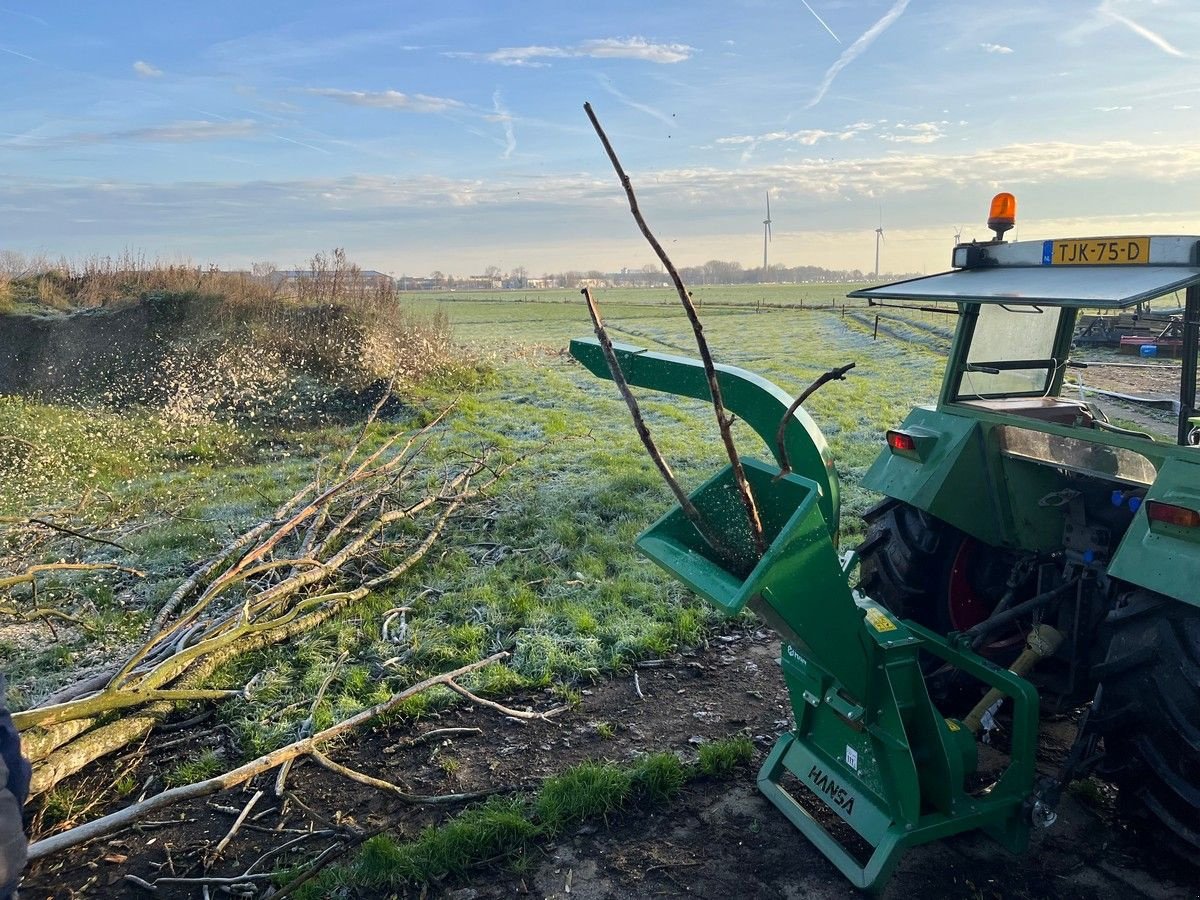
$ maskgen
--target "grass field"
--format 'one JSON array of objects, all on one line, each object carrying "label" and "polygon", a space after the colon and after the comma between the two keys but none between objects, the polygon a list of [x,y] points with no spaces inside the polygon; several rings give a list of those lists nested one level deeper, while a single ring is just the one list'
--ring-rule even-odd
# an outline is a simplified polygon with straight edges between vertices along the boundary
[{"label": "grass field", "polygon": [[[590,681],[701,643],[722,625],[718,615],[634,551],[634,538],[673,503],[647,458],[613,384],[593,377],[564,353],[570,338],[592,332],[582,297],[564,291],[527,300],[481,296],[405,297],[417,317],[444,313],[468,363],[445,376],[404,387],[405,414],[380,426],[377,442],[452,403],[456,410],[436,432],[428,454],[446,466],[483,446],[494,446],[516,466],[483,507],[455,522],[436,553],[413,572],[288,644],[253,653],[217,672],[214,687],[240,688],[254,676],[254,695],[222,702],[216,713],[233,737],[234,755],[200,746],[163,776],[168,784],[187,783],[290,742],[309,711],[309,702],[341,653],[348,655],[314,716],[318,728],[379,702],[429,673],[467,664],[505,647],[512,657],[464,680],[467,687],[496,698],[535,688],[573,704]],[[175,423],[160,411],[109,412],[6,398],[0,404],[1,465],[0,512],[10,522],[70,509],[73,523],[124,548],[61,537],[28,539],[11,529],[0,548],[0,567],[10,569],[62,558],[135,567],[144,574],[61,573],[41,582],[36,600],[74,618],[57,624],[0,618],[0,644],[13,708],[24,708],[129,652],[142,638],[155,612],[195,564],[269,512],[355,439],[354,426],[282,429],[248,422]],[[844,285],[697,290],[707,335],[717,360],[754,370],[794,393],[831,367],[856,362],[849,380],[825,386],[806,406],[829,439],[843,484],[842,543],[851,547],[862,534],[857,515],[873,501],[858,480],[882,447],[881,430],[935,395],[941,365],[930,323],[915,320],[873,340],[873,314],[839,302]],[[641,391],[646,419],[684,487],[694,487],[725,464],[709,404]],[[695,355],[688,321],[667,292],[599,291],[598,299],[615,338],[653,349]],[[435,689],[410,698],[400,713],[411,721],[461,701],[449,691]],[[57,789],[45,798],[45,823],[72,821],[79,794]],[[397,606],[409,607],[401,640],[384,634],[384,618]],[[758,437],[744,427],[737,433],[744,456],[770,457]],[[11,595],[16,613],[34,598],[18,587]]]},{"label": "grass field", "polygon": [[[467,661],[496,646],[512,645],[514,683],[566,685],[699,640],[714,615],[632,551],[633,537],[671,505],[669,494],[648,462],[612,383],[597,380],[561,352],[571,337],[591,333],[586,310],[577,292],[552,292],[533,302],[478,296],[406,299],[417,313],[445,312],[457,342],[479,357],[489,374],[473,381],[426,384],[406,399],[429,410],[457,399],[458,410],[440,436],[444,453],[478,442],[493,442],[514,455],[531,454],[507,480],[486,520],[462,525],[451,550],[393,592],[398,596],[433,588],[438,601],[413,615],[411,663]],[[51,501],[68,501],[91,489],[106,492],[105,516],[136,525],[123,541],[149,578],[101,590],[85,611],[107,626],[91,630],[65,629],[62,641],[28,650],[10,631],[0,631],[17,705],[29,704],[136,633],[177,582],[186,564],[215,548],[230,531],[258,518],[306,477],[317,455],[345,445],[351,432],[332,428],[267,435],[223,425],[174,433],[148,414],[141,420],[8,400],[0,410],[6,435],[57,449],[58,466],[42,467],[35,485],[9,484],[3,501],[8,512],[33,512]],[[858,365],[848,380],[825,387],[807,405],[830,441],[844,486],[843,540],[851,546],[860,533],[857,516],[872,500],[857,483],[881,447],[881,430],[935,395],[940,358],[919,343],[880,336],[835,302],[847,287],[821,286],[703,289],[705,327],[717,359],[759,372],[794,393],[826,369],[852,361]],[[298,654],[280,652],[269,664],[270,683],[293,686],[259,702],[292,703],[327,655],[348,647],[359,655],[360,677],[380,675],[374,667],[395,648],[378,646],[379,614],[400,602],[390,593],[304,640]],[[685,486],[694,486],[724,464],[710,407],[702,402],[643,392],[646,419]],[[658,350],[693,354],[690,328],[668,292],[601,291],[597,295],[614,337]],[[261,711],[227,703],[222,713],[245,726],[256,749],[283,739],[297,716],[285,715],[263,729]],[[332,697],[340,715],[367,704],[406,676],[399,671],[368,691],[354,689]],[[123,561],[116,550],[91,546],[83,552],[88,561]],[[739,436],[745,455],[770,456],[749,430]],[[781,305],[806,297],[806,308],[756,308],[762,295]],[[66,580],[56,587],[63,594],[89,579]]]},{"label": "grass field", "polygon": [[[448,322],[459,362],[400,389],[401,402],[368,439],[367,451],[452,405],[453,412],[432,432],[426,456],[433,479],[489,446],[514,467],[483,501],[455,520],[419,567],[288,642],[246,654],[216,671],[207,686],[252,691],[222,701],[203,738],[130,777],[83,773],[46,794],[35,826],[41,834],[87,817],[95,802],[116,805],[149,776],[177,786],[210,777],[293,741],[308,718],[317,730],[377,704],[427,677],[508,649],[511,657],[463,678],[462,685],[483,696],[572,707],[579,716],[593,716],[595,694],[627,682],[597,683],[667,655],[686,670],[691,652],[712,642],[710,657],[751,629],[729,623],[633,550],[637,535],[674,504],[630,425],[629,413],[611,382],[595,378],[565,352],[571,338],[593,333],[585,305],[576,291],[402,296],[414,321],[438,316]],[[177,418],[166,408],[105,409],[0,396],[0,576],[42,562],[115,563],[141,572],[54,572],[33,592],[19,585],[0,600],[0,649],[14,710],[38,705],[52,692],[124,657],[143,640],[156,612],[196,565],[272,510],[356,441],[358,425],[268,423],[250,418]],[[841,546],[853,547],[862,537],[861,513],[878,498],[861,487],[863,474],[883,448],[882,433],[915,406],[935,400],[954,319],[938,312],[873,308],[845,299],[846,284],[696,289],[695,294],[716,361],[748,368],[796,394],[829,368],[855,362],[847,380],[826,385],[804,405],[830,443],[842,488]],[[350,889],[427,880],[509,854],[522,859],[525,842],[549,839],[559,819],[540,810],[540,792],[486,805],[417,835],[394,822],[397,841],[382,837],[317,883]],[[684,488],[695,487],[726,464],[709,403],[639,390],[644,416]],[[696,355],[687,318],[669,291],[595,291],[613,338],[662,352]],[[380,728],[412,733],[417,721],[466,714],[458,694],[438,687],[412,696]],[[563,778],[599,772],[615,791],[584,818],[605,817],[607,809],[642,804],[632,786],[643,776],[635,757],[631,768],[552,769]],[[598,745],[621,740],[623,721],[614,715],[575,725],[569,739]],[[62,521],[121,547],[28,527],[29,518]],[[742,455],[769,459],[769,450],[745,425],[735,428]],[[693,754],[690,699],[683,699],[684,730],[673,752],[686,762]],[[703,751],[696,769],[662,757],[673,784],[705,767]],[[21,617],[34,604],[69,616],[56,621]],[[452,785],[459,760],[448,756],[439,772]],[[181,705],[174,718],[190,719],[196,706]],[[374,760],[376,773],[390,778],[387,760]],[[327,678],[323,701],[311,705]]]}]

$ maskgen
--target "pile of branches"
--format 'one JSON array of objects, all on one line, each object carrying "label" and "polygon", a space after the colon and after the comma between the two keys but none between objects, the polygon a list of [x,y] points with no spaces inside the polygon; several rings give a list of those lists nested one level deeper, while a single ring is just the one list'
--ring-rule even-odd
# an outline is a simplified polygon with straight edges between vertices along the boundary
[{"label": "pile of branches", "polygon": [[49,698],[46,704],[13,715],[33,769],[32,795],[42,793],[96,760],[139,741],[183,703],[219,700],[252,692],[253,682],[240,690],[211,689],[213,674],[236,658],[308,632],[376,590],[395,582],[427,555],[454,515],[485,493],[514,463],[500,463],[495,448],[437,463],[428,460],[426,450],[447,409],[420,430],[371,441],[380,401],[357,441],[345,455],[275,510],[271,517],[254,525],[197,567],[161,608],[145,641],[120,664]]}]

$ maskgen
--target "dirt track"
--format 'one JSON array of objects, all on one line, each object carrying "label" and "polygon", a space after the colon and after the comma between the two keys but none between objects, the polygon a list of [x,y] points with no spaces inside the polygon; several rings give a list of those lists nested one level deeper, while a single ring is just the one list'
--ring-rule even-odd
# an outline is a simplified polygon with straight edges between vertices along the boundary
[{"label": "dirt track", "polygon": [[[458,709],[418,729],[477,724],[485,733],[438,746],[386,752],[408,733],[400,726],[381,727],[334,753],[339,761],[423,791],[467,790],[536,779],[587,758],[625,759],[640,751],[666,749],[693,755],[696,741],[746,730],[755,737],[759,763],[771,740],[787,726],[787,699],[776,661],[778,645],[765,631],[718,636],[707,650],[638,671],[639,699],[632,677],[604,682],[585,693],[582,704],[558,723],[518,725],[474,709]],[[480,872],[468,881],[434,887],[430,895],[466,900],[520,895],[580,900],[686,896],[709,898],[834,898],[858,895],[756,790],[751,769],[731,781],[695,781],[676,801],[647,815],[624,814],[605,825],[587,825],[566,839],[532,852],[533,861],[521,877],[504,871]],[[1035,835],[1028,855],[1014,858],[982,835],[968,835],[912,851],[902,863],[885,896],[989,898],[1186,898],[1200,895],[1196,872],[1157,852],[1153,836],[1115,818],[1105,791],[1066,795],[1055,827]],[[21,897],[149,896],[123,879],[126,872],[154,879],[168,858],[180,872],[224,834],[233,817],[219,807],[240,808],[250,796],[242,793],[181,807],[170,818],[182,821],[96,843],[34,868]],[[348,816],[363,829],[395,821],[408,834],[442,814],[399,808],[383,795],[306,764],[292,776],[300,805],[261,818],[262,831],[243,832],[212,873],[237,874],[281,838],[270,831],[285,817],[287,828],[325,827]],[[1043,764],[1051,764],[1065,751],[1071,729],[1062,724],[1050,728],[1042,748]],[[435,758],[438,754],[457,760],[452,785]],[[158,897],[200,897],[200,893],[160,890]],[[606,740],[595,727],[600,722],[613,724],[615,735]],[[169,762],[169,756],[147,765],[138,777]]]}]

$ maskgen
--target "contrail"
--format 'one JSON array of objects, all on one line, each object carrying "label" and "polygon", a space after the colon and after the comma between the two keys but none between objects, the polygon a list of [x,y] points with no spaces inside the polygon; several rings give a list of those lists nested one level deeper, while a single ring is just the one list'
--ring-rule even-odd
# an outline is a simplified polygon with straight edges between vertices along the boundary
[{"label": "contrail", "polygon": [[38,61],[33,57],[4,47],[0,47],[0,52],[6,53],[31,61]]},{"label": "contrail", "polygon": [[329,155],[330,151],[317,146],[283,136],[278,134],[272,133],[272,136],[282,141],[308,148],[324,154]]},{"label": "contrail", "polygon": [[10,15],[24,18],[46,27],[49,27],[49,22],[42,18],[28,13],[17,11],[2,7],[0,7],[0,13],[4,13]]},{"label": "contrail", "polygon": [[616,88],[608,76],[602,74],[597,77],[600,84],[606,91],[628,106],[655,118],[668,126],[674,125],[671,119],[658,109],[634,100]]},{"label": "contrail", "polygon": [[821,101],[836,77],[843,69],[865,52],[878,36],[890,26],[906,10],[909,0],[897,0],[890,10],[857,39],[850,47],[846,49],[826,72],[822,81],[812,99],[807,103],[805,108],[811,108]]},{"label": "contrail", "polygon": [[802,3],[820,24],[834,39],[837,43],[841,44],[840,38],[837,36],[827,24],[808,3],[807,0],[801,0]]},{"label": "contrail", "polygon": [[494,120],[501,123],[505,134],[505,148],[502,158],[509,159],[517,146],[513,125],[512,117],[508,110],[503,104],[500,90],[496,89],[493,94]]},{"label": "contrail", "polygon": [[1159,34],[1122,15],[1111,8],[1108,2],[1101,4],[1100,11],[1128,28],[1136,34],[1142,37],[1165,52],[1176,57],[1186,58],[1187,54],[1175,47]]}]

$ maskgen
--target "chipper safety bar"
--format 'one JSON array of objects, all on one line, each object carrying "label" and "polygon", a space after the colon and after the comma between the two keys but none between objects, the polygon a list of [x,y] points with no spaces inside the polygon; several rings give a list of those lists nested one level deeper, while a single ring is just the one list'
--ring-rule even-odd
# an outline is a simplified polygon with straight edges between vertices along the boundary
[{"label": "chipper safety bar", "polygon": [[[691,495],[693,503],[726,545],[720,560],[678,507],[667,513],[636,540],[641,552],[729,616],[749,606],[779,633],[782,641],[782,667],[795,719],[793,729],[778,739],[757,778],[760,789],[808,839],[859,888],[880,889],[906,848],[979,827],[1015,853],[1026,847],[1033,796],[1038,697],[1032,684],[920,626],[897,618],[849,586],[854,554],[838,558],[838,480],[822,433],[802,409],[785,426],[785,442],[793,473],[779,478],[780,466],[745,458],[744,469],[757,501],[768,547],[758,560],[729,466],[708,480]],[[979,789],[967,790],[977,764],[975,736],[963,721],[942,716],[929,696],[919,662],[920,652],[931,654],[1012,699],[1012,743],[1008,765]],[[746,370],[719,365],[718,375],[727,408],[760,435],[774,454],[777,429],[792,400],[782,389]],[[710,391],[700,362],[615,343],[617,357],[628,384],[706,400]],[[597,340],[573,339],[570,353],[597,377],[612,377]],[[837,836],[845,830],[834,815],[871,847],[859,852]],[[731,571],[728,560],[744,554],[750,572]]]}]

